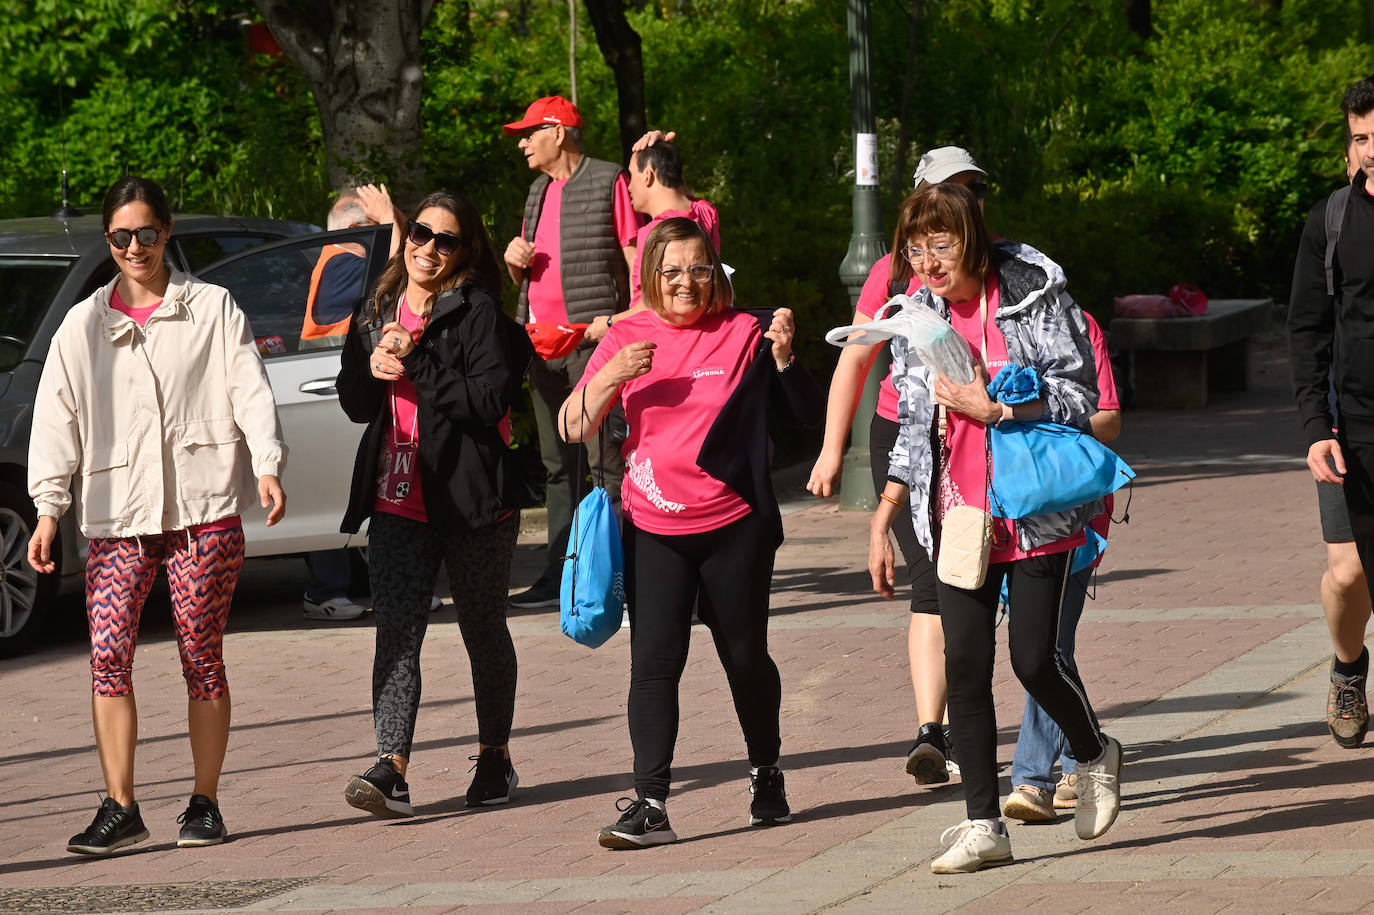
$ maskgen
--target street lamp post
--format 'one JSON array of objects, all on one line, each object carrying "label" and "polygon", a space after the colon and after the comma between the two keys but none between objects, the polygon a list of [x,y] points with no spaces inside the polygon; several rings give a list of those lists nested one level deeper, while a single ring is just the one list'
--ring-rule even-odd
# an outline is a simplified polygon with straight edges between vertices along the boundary
[{"label": "street lamp post", "polygon": [[[869,39],[871,28],[871,0],[848,0],[849,65],[852,95],[852,125],[855,147],[855,175],[853,193],[853,228],[847,253],[839,269],[839,275],[849,292],[852,315],[869,270],[888,250],[882,235],[875,121],[872,102]],[[868,432],[887,358],[885,349],[883,355],[868,375],[851,430],[849,448],[844,456],[840,503],[842,509],[869,511],[877,505],[870,478],[868,450]]]}]

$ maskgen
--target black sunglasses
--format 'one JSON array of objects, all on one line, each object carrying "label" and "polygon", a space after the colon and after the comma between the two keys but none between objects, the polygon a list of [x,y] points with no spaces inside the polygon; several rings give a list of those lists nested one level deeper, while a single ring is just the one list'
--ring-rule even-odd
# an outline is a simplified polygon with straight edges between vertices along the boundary
[{"label": "black sunglasses", "polygon": [[409,227],[408,236],[410,242],[418,247],[423,247],[433,239],[435,246],[435,252],[442,256],[452,255],[457,249],[460,243],[460,237],[446,233],[436,233],[428,227],[417,222],[412,222]]},{"label": "black sunglasses", "polygon": [[106,232],[106,237],[113,246],[121,250],[127,249],[135,238],[142,247],[149,247],[156,244],[163,229],[146,226],[135,230],[123,229],[118,229]]}]

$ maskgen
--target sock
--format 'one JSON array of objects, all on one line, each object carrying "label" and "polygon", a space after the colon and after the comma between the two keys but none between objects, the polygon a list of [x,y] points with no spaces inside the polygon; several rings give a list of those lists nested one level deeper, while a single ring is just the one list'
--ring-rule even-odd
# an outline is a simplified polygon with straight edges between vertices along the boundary
[{"label": "sock", "polygon": [[666,812],[666,806],[665,801],[653,798],[644,798],[645,801],[651,806],[661,811]]},{"label": "sock", "polygon": [[1355,662],[1342,662],[1338,657],[1334,657],[1333,673],[1346,677],[1361,676],[1367,675],[1369,659],[1368,647],[1364,647],[1360,656]]},{"label": "sock", "polygon": [[984,818],[982,819],[973,819],[971,822],[975,824],[985,824],[994,833],[1000,835],[1005,835],[1007,834],[1004,822],[999,818]]}]

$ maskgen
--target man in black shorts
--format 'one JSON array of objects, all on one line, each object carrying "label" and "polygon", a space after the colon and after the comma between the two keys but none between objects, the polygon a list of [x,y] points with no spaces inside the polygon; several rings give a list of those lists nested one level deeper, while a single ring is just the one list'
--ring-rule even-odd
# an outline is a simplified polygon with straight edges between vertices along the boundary
[{"label": "man in black shorts", "polygon": [[1327,521],[1337,505],[1330,489],[1319,490],[1330,568],[1322,580],[1322,595],[1334,648],[1327,719],[1333,738],[1344,748],[1360,747],[1368,727],[1366,684],[1369,656],[1363,642],[1370,611],[1367,580],[1363,600],[1349,600],[1348,552],[1335,537],[1353,540],[1362,571],[1374,558],[1374,201],[1367,183],[1374,178],[1374,80],[1372,76],[1352,86],[1341,101],[1347,124],[1347,162],[1353,167],[1351,187],[1314,204],[1303,232],[1295,264],[1288,320],[1290,351],[1299,416],[1310,444],[1306,462],[1318,484],[1339,486],[1348,515],[1348,530],[1341,530],[1338,517]]}]

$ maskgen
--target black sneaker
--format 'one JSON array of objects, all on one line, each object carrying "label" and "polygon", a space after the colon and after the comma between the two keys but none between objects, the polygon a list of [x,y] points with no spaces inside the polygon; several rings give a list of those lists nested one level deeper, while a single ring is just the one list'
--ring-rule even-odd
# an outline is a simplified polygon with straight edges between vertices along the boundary
[{"label": "black sneaker", "polygon": [[108,855],[116,850],[148,839],[150,835],[143,822],[136,803],[126,810],[114,798],[106,797],[102,802],[90,826],[83,832],[72,837],[67,844],[67,850],[74,853],[90,855]]},{"label": "black sneaker", "polygon": [[674,842],[677,837],[670,824],[665,810],[654,806],[644,799],[633,799],[625,797],[618,800],[615,807],[623,814],[617,823],[601,830],[598,841],[602,847],[617,849],[633,849]]},{"label": "black sneaker", "polygon": [[510,606],[520,609],[537,609],[555,607],[560,605],[561,579],[539,579],[531,587],[509,599]]},{"label": "black sneaker", "polygon": [[940,725],[928,722],[919,729],[918,736],[906,758],[905,771],[914,777],[918,784],[941,784],[949,781],[949,771],[947,762],[949,749],[945,733]]},{"label": "black sneaker", "polygon": [[497,747],[488,747],[469,759],[475,761],[475,776],[466,794],[466,806],[474,807],[509,803],[511,793],[518,783],[518,777],[509,759]]},{"label": "black sneaker", "polygon": [[187,808],[178,818],[177,822],[183,824],[177,843],[179,847],[197,847],[221,844],[228,834],[217,804],[204,795],[197,794],[192,796]]},{"label": "black sneaker", "polygon": [[952,775],[960,775],[961,773],[957,761],[955,745],[952,736],[950,725],[942,724],[941,729],[946,745],[945,755],[947,768],[948,772]]},{"label": "black sneaker", "polygon": [[379,818],[396,818],[413,816],[414,812],[410,802],[408,785],[389,757],[380,757],[377,763],[364,774],[350,778],[345,790],[345,798],[350,805],[368,812]]},{"label": "black sneaker", "polygon": [[753,796],[750,807],[750,825],[770,826],[791,821],[790,808],[787,801],[784,786],[784,777],[782,771],[774,766],[760,766],[750,776],[750,790]]}]

